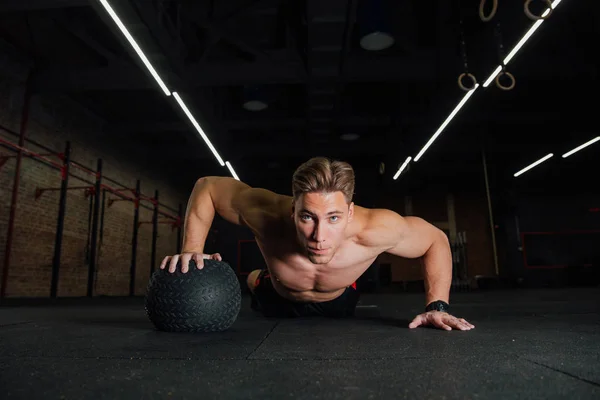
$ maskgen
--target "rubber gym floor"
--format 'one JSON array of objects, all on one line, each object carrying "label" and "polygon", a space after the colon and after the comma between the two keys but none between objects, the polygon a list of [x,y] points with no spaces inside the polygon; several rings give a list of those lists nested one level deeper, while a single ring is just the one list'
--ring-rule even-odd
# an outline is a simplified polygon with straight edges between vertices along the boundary
[{"label": "rubber gym floor", "polygon": [[505,399],[596,399],[600,398],[600,288],[564,288],[483,291],[452,294],[452,315],[464,318],[477,327],[470,331],[445,331],[427,328],[408,329],[407,325],[422,309],[423,295],[418,293],[363,294],[356,317],[347,320],[307,319],[266,319],[250,310],[250,297],[243,297],[242,311],[236,323],[226,332],[206,334],[170,333],[156,331],[145,315],[143,298],[58,299],[51,302],[6,301],[0,309],[0,397],[10,399],[165,399],[187,398],[262,399],[268,398],[333,399],[403,398],[451,399],[484,398]]}]

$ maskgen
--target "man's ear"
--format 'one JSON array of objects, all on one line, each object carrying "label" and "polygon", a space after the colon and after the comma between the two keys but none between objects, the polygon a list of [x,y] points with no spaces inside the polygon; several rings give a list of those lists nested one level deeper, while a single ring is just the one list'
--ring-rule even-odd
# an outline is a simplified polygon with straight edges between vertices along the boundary
[{"label": "man's ear", "polygon": [[349,220],[350,222],[353,218],[354,214],[354,204],[352,201],[349,206]]}]

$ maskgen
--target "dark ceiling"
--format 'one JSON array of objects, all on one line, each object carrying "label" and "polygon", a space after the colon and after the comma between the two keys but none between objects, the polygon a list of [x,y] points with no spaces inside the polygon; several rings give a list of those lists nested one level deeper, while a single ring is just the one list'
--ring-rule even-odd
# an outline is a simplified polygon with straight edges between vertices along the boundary
[{"label": "dark ceiling", "polygon": [[[415,156],[466,93],[457,86],[457,78],[464,70],[460,31],[464,34],[469,71],[482,83],[534,22],[523,13],[523,1],[501,1],[493,20],[483,23],[478,14],[480,0],[378,1],[350,0],[263,1],[221,0],[111,0],[112,5],[170,89],[181,94],[223,159],[230,161],[244,182],[265,185],[269,180],[288,179],[295,167],[311,156],[322,155],[350,160],[357,169],[376,173],[380,160],[388,165],[385,178],[389,180],[407,156]],[[70,96],[106,121],[106,137],[130,152],[138,152],[164,166],[178,183],[211,174],[228,175],[227,167],[221,167],[172,97],[166,97],[99,2],[92,0],[5,0],[0,3],[0,38],[34,58],[37,69],[32,82],[37,93],[58,93]],[[516,77],[516,87],[510,91],[480,87],[424,156],[407,174],[419,173],[421,177],[453,175],[478,167],[483,144],[494,173],[509,175],[552,151],[558,156],[599,134],[595,122],[598,88],[598,47],[599,1],[563,0],[506,68]],[[360,38],[378,14],[396,41],[392,47],[377,52],[361,49]],[[269,105],[264,111],[248,111],[242,106],[250,89],[257,90]],[[597,169],[600,145],[567,162]],[[359,135],[353,142],[340,139],[343,134]],[[535,0],[531,8],[538,12],[545,1]],[[498,47],[498,37],[505,47]]]}]

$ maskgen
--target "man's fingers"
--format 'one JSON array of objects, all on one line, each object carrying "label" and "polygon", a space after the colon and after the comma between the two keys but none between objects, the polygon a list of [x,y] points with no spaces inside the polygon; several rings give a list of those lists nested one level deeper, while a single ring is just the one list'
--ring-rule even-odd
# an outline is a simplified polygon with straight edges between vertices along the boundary
[{"label": "man's fingers", "polygon": [[169,262],[170,256],[166,256],[162,261],[160,265],[160,269],[164,269],[166,267],[168,260]]},{"label": "man's fingers", "polygon": [[472,329],[470,324],[467,323],[464,319],[460,319],[454,318],[453,323],[453,325],[457,328],[461,330],[468,330]]},{"label": "man's fingers", "polygon": [[196,268],[198,269],[202,269],[204,265],[203,258],[204,258],[202,254],[196,253],[192,257],[196,264]]},{"label": "man's fingers", "polygon": [[173,273],[175,272],[177,263],[180,257],[179,255],[175,255],[173,256],[172,257],[169,266],[169,270],[167,270],[171,273]]},{"label": "man's fingers", "polygon": [[215,260],[220,261],[222,261],[222,258],[220,254],[218,253],[214,253],[216,254],[213,254],[212,258]]},{"label": "man's fingers", "polygon": [[452,326],[450,325],[453,325],[452,320],[453,317],[448,317],[447,315],[441,316],[437,315],[434,317],[434,321],[433,323],[436,327],[447,330],[452,330]]},{"label": "man's fingers", "polygon": [[412,329],[422,325],[424,322],[423,317],[420,315],[419,315],[409,324],[409,328]]},{"label": "man's fingers", "polygon": [[471,328],[471,329],[475,328],[475,326],[464,319],[463,320],[462,318],[458,320],[462,322],[465,324]]},{"label": "man's fingers", "polygon": [[471,326],[465,322],[463,322],[459,319],[455,317],[451,316],[447,316],[447,317],[442,319],[442,324],[461,330],[470,330]]},{"label": "man's fingers", "polygon": [[181,269],[182,273],[187,273],[189,270],[189,263],[192,257],[192,255],[190,254],[182,254],[181,257]]}]

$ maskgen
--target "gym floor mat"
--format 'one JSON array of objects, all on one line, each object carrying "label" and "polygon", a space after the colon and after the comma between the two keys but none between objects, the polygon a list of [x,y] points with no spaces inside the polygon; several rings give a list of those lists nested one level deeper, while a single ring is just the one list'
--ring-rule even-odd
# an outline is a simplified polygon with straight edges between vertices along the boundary
[{"label": "gym floor mat", "polygon": [[142,299],[65,299],[46,304],[7,302],[0,309],[0,383],[2,398],[19,399],[242,398],[246,399],[283,398],[325,399],[406,398],[460,399],[469,398],[598,398],[600,394],[600,288],[574,288],[458,293],[451,296],[452,314],[477,326],[471,331],[446,331],[428,328],[407,329],[407,324],[422,310],[423,294],[363,294],[360,309],[355,318],[338,320],[320,318],[300,319],[267,319],[251,310],[249,297],[244,297],[242,311],[236,323],[227,332],[203,334],[157,332],[144,313]]}]

